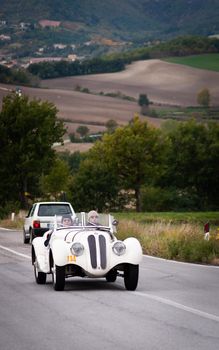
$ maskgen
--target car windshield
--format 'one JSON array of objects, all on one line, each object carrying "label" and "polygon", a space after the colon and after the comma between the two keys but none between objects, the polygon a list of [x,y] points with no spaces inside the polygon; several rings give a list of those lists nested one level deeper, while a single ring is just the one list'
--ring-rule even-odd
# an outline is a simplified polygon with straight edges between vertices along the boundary
[{"label": "car windshield", "polygon": [[38,212],[38,216],[52,216],[57,215],[72,214],[71,210],[68,204],[40,204]]},{"label": "car windshield", "polygon": [[84,212],[74,214],[77,215],[74,217],[70,215],[56,215],[52,221],[50,227],[55,226],[58,228],[69,228],[67,227],[76,228],[88,228],[90,229],[99,227],[105,229],[107,229],[112,232],[116,232],[116,227],[114,224],[114,218],[112,215],[108,214],[98,214],[98,221],[96,224],[90,225],[88,218],[88,214]]}]

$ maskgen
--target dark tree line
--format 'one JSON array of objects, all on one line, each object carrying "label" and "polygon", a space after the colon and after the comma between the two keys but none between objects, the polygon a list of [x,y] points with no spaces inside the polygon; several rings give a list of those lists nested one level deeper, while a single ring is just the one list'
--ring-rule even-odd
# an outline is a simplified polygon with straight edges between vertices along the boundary
[{"label": "dark tree line", "polygon": [[16,84],[30,86],[38,86],[39,82],[39,78],[38,80],[37,77],[32,75],[31,73],[24,69],[10,69],[2,65],[0,65],[0,81],[1,83],[10,84]]},{"label": "dark tree line", "polygon": [[64,76],[84,75],[96,73],[115,72],[123,70],[125,67],[123,61],[119,59],[112,60],[108,60],[101,58],[96,58],[91,60],[82,61],[69,62],[65,60],[62,60],[58,62],[52,61],[54,62],[46,62],[31,64],[28,68],[29,72],[40,77],[40,78],[45,79],[54,78]]}]

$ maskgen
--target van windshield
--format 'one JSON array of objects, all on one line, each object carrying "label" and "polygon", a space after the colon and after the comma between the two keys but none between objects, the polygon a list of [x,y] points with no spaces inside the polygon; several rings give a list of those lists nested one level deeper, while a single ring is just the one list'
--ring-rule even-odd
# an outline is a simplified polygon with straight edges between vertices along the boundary
[{"label": "van windshield", "polygon": [[72,214],[71,210],[68,204],[42,204],[39,206],[38,215],[39,216],[52,216],[57,215]]}]

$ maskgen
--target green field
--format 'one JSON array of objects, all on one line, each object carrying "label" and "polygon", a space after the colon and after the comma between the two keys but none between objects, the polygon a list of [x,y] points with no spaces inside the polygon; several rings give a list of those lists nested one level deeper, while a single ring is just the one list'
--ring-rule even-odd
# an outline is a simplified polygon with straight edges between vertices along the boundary
[{"label": "green field", "polygon": [[219,53],[214,53],[216,54],[206,54],[190,56],[182,57],[171,57],[164,60],[167,62],[179,64],[186,65],[192,67],[197,68],[219,72]]}]

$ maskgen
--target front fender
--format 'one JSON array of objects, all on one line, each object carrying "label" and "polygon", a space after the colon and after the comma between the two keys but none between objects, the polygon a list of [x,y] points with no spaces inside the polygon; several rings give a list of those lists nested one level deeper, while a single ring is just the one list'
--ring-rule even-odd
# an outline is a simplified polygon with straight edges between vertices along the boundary
[{"label": "front fender", "polygon": [[125,257],[128,263],[135,264],[139,264],[142,259],[142,248],[139,242],[136,238],[132,237],[130,237],[126,239],[125,238],[124,243],[126,247],[126,252]]},{"label": "front fender", "polygon": [[36,255],[36,256],[40,255],[44,255],[45,249],[44,242],[44,238],[42,237],[37,237],[33,240],[32,245],[32,249],[33,247]]},{"label": "front fender", "polygon": [[113,253],[111,255],[111,261],[110,263],[111,267],[121,264],[127,263],[130,264],[138,265],[140,262],[142,258],[142,250],[141,246],[139,242],[136,238],[132,237],[129,237],[123,241],[126,247],[126,251],[124,255],[118,256]]},{"label": "front fender", "polygon": [[67,264],[68,262],[67,258],[69,254],[69,245],[64,241],[59,239],[55,239],[52,243],[51,247],[54,264],[58,266],[63,266]]},{"label": "front fender", "polygon": [[35,259],[36,258],[38,265],[38,266],[41,271],[45,273],[49,273],[50,271],[48,256],[48,250],[46,246],[45,248],[44,241],[45,241],[44,237],[37,237],[33,240],[32,245],[32,264],[34,263]]}]

